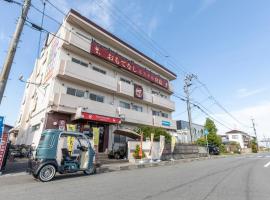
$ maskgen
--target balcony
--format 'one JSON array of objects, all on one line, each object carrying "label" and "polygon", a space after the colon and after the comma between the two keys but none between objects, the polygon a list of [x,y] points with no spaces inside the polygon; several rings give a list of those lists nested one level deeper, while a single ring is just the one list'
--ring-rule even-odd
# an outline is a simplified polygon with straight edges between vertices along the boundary
[{"label": "balcony", "polygon": [[122,121],[138,124],[153,125],[152,116],[152,115],[142,112],[135,111],[130,109],[127,109],[119,107],[117,109],[120,116],[125,120]]},{"label": "balcony", "polygon": [[161,117],[157,116],[153,116],[153,125],[156,126],[168,129],[176,129],[176,121],[175,121],[171,119]]},{"label": "balcony", "polygon": [[156,106],[164,107],[170,110],[170,111],[174,111],[175,109],[175,103],[172,101],[168,99],[166,99],[156,95],[153,95],[153,104],[158,105]]},{"label": "balcony", "polygon": [[62,60],[60,66],[58,74],[63,77],[67,78],[76,82],[94,86],[108,90],[113,92],[117,91],[117,83],[116,79],[108,75],[105,75],[100,73],[93,70],[88,67],[85,67],[78,64],[70,61],[66,61]]},{"label": "balcony", "polygon": [[75,114],[78,107],[80,107],[84,108],[84,111],[90,113],[107,116],[114,117],[118,117],[117,113],[116,112],[116,108],[112,105],[106,103],[102,103],[90,100],[91,99],[82,98],[70,95],[64,94],[56,94],[54,97],[54,102],[55,110],[58,111],[70,113]]},{"label": "balcony", "polygon": [[71,44],[79,48],[85,50],[83,51],[89,52],[90,50],[91,41],[77,34],[70,32],[66,32],[66,36],[65,37],[66,41],[67,41]]},{"label": "balcony", "polygon": [[129,96],[134,97],[134,86],[131,84],[126,83],[121,81],[118,81],[117,93],[118,92],[122,94],[128,95]]}]

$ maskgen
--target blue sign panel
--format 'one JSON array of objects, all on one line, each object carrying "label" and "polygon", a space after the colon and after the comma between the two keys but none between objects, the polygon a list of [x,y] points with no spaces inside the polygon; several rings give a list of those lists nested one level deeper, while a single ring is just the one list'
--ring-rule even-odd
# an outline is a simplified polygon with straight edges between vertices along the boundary
[{"label": "blue sign panel", "polygon": [[209,133],[207,129],[204,130],[204,135],[208,135]]},{"label": "blue sign panel", "polygon": [[2,138],[3,130],[4,126],[3,128],[4,123],[3,125],[4,121],[4,117],[2,116],[0,116],[0,138]]},{"label": "blue sign panel", "polygon": [[162,125],[165,126],[170,126],[172,124],[168,121],[162,121]]}]

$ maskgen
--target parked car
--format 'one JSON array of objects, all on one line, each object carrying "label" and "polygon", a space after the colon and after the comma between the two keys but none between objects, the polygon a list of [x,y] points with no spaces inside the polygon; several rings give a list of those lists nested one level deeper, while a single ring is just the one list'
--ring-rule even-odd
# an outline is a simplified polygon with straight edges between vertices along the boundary
[{"label": "parked car", "polygon": [[210,145],[208,146],[209,150],[209,154],[214,155],[219,155],[220,153],[219,147],[218,147],[214,145]]}]

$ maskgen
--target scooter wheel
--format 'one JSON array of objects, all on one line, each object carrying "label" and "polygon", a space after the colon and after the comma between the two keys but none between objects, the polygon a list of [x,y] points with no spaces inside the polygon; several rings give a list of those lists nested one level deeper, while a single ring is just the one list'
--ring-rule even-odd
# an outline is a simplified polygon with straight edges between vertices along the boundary
[{"label": "scooter wheel", "polygon": [[40,169],[40,170],[38,174],[38,179],[43,182],[47,182],[52,180],[55,176],[56,172],[56,170],[55,166],[51,165],[52,164],[48,164],[44,166]]}]

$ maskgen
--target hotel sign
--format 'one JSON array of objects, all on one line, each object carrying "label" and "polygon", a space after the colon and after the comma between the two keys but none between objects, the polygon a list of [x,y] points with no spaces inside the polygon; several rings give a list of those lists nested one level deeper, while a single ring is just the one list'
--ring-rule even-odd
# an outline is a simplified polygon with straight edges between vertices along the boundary
[{"label": "hotel sign", "polygon": [[167,89],[169,88],[168,82],[169,81],[165,79],[145,68],[133,62],[133,61],[126,58],[107,48],[95,41],[92,41],[90,52],[90,53],[103,59],[117,66],[135,74],[164,88]]}]

